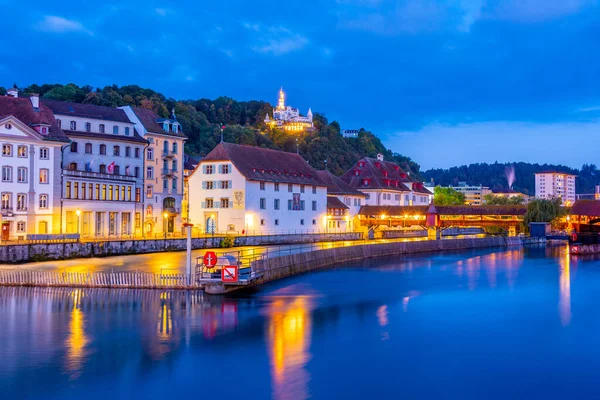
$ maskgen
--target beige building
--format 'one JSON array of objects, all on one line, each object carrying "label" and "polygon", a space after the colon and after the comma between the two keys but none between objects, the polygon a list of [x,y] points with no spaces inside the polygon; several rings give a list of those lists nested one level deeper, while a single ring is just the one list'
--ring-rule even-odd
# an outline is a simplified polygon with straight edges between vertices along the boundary
[{"label": "beige building", "polygon": [[126,106],[121,108],[135,125],[136,132],[149,142],[145,152],[144,179],[144,191],[143,195],[144,207],[144,232],[146,236],[180,233],[182,221],[182,203],[184,196],[184,144],[187,139],[173,111],[169,118],[160,118],[154,111],[137,107]]},{"label": "beige building", "polygon": [[492,192],[488,187],[480,185],[469,185],[465,182],[459,182],[457,186],[451,186],[451,188],[465,195],[465,203],[469,205],[482,205],[484,202],[484,198],[487,194],[491,194]]},{"label": "beige building", "polygon": [[535,174],[535,194],[536,198],[546,199],[557,198],[561,198],[564,205],[569,206],[573,204],[576,198],[575,187],[575,182],[576,176],[571,174],[554,171],[544,171]]}]

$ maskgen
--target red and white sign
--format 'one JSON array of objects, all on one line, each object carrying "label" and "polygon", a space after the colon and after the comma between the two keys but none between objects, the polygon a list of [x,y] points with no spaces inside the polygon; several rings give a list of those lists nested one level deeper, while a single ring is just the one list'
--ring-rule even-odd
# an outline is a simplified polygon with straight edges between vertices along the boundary
[{"label": "red and white sign", "polygon": [[578,254],[579,252],[579,246],[571,246],[571,253],[574,254]]},{"label": "red and white sign", "polygon": [[222,282],[227,283],[238,282],[239,275],[238,274],[238,267],[236,266],[223,266],[221,272],[222,278]]},{"label": "red and white sign", "polygon": [[217,257],[215,252],[211,251],[205,253],[203,259],[204,265],[208,268],[212,268],[216,266],[218,258]]}]

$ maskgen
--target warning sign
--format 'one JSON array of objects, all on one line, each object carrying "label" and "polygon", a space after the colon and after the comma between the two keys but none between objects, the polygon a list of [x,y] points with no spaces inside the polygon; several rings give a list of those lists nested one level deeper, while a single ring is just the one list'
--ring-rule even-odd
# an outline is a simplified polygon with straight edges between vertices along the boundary
[{"label": "warning sign", "polygon": [[222,273],[222,282],[227,283],[238,282],[238,267],[236,266],[223,266],[221,271]]}]

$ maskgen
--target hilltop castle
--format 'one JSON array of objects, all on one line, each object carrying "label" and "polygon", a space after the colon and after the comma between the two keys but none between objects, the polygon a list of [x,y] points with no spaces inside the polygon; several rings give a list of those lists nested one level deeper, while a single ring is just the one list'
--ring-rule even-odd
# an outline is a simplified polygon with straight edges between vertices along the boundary
[{"label": "hilltop castle", "polygon": [[280,127],[287,131],[303,131],[313,129],[313,115],[311,109],[308,110],[307,116],[301,116],[298,109],[285,105],[285,95],[281,87],[277,107],[273,109],[273,118],[271,119],[267,113],[264,122],[271,127]]}]

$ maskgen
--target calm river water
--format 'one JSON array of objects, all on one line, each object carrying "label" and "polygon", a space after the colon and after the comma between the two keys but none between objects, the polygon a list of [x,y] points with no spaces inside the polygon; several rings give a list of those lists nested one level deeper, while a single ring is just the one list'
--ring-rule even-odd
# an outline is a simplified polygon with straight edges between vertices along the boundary
[{"label": "calm river water", "polygon": [[537,247],[520,250],[491,250],[414,256],[368,262],[300,276],[264,286],[260,291],[237,298],[203,297],[203,293],[37,288],[0,288],[0,399],[148,399],[153,398],[246,399],[468,399],[597,398],[600,373],[600,259],[569,259],[564,247]]}]

